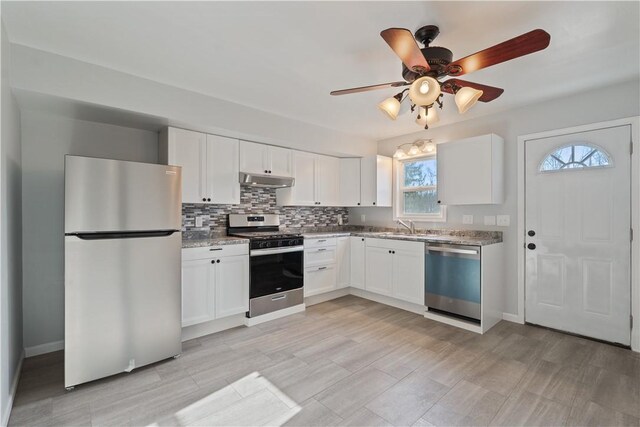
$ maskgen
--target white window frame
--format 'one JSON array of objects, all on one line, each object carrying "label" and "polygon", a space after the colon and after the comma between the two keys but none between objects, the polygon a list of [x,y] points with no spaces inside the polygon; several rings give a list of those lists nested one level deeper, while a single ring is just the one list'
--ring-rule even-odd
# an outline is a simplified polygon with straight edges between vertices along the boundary
[{"label": "white window frame", "polygon": [[[436,214],[408,214],[404,212],[404,187],[401,186],[404,181],[404,163],[422,160],[435,159],[437,164],[437,154],[426,155],[411,157],[399,160],[394,158],[393,166],[394,174],[393,173],[394,180],[393,191],[394,195],[393,200],[393,220],[411,220],[417,222],[446,222],[446,206],[441,205],[440,213]],[[437,185],[435,186],[411,187],[411,191],[419,191],[424,190],[437,189]]]}]

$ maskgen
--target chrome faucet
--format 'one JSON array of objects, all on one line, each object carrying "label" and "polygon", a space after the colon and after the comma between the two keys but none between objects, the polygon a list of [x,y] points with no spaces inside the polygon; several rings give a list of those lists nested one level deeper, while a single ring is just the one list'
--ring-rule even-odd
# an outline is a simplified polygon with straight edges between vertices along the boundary
[{"label": "chrome faucet", "polygon": [[401,220],[397,220],[397,223],[402,226],[409,230],[410,234],[415,234],[415,225],[413,221],[409,220],[409,225],[408,225],[403,221]]}]

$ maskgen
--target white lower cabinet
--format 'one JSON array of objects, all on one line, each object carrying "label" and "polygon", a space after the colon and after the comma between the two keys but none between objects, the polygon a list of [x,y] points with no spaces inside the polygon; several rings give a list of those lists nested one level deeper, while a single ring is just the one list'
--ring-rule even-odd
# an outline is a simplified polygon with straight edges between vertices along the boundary
[{"label": "white lower cabinet", "polygon": [[356,288],[365,289],[365,238],[352,236],[349,238],[350,242],[350,286]]},{"label": "white lower cabinet", "polygon": [[393,260],[391,250],[388,248],[366,246],[366,258],[365,290],[384,295],[391,296],[392,290],[393,268]]},{"label": "white lower cabinet", "polygon": [[424,304],[424,243],[384,239],[366,239],[365,264],[366,275],[365,288],[368,291],[392,297],[401,300],[422,305]]},{"label": "white lower cabinet", "polygon": [[304,278],[304,297],[307,297],[320,294],[331,291],[336,289],[336,273],[335,264],[333,265],[329,265],[318,267],[314,267],[305,269]]},{"label": "white lower cabinet", "polygon": [[183,249],[182,276],[182,323],[183,327],[246,312],[249,304],[249,268],[248,245],[231,245],[207,248],[191,248]]},{"label": "white lower cabinet", "polygon": [[338,237],[336,243],[336,265],[337,269],[336,276],[336,288],[341,289],[349,286],[350,278],[350,236],[344,236],[342,237]]},{"label": "white lower cabinet", "polygon": [[220,263],[215,263],[215,319],[220,318],[236,314],[243,313],[249,310],[249,261],[248,256],[232,256],[220,258]]},{"label": "white lower cabinet", "polygon": [[203,322],[214,319],[215,303],[212,283],[213,279],[211,276],[213,267],[208,259],[185,261],[182,264],[182,327],[187,326]]}]

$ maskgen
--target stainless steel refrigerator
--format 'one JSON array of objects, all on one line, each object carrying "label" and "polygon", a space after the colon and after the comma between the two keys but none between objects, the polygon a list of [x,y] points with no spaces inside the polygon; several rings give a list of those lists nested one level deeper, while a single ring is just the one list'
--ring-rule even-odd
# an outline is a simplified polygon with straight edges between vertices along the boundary
[{"label": "stainless steel refrigerator", "polygon": [[180,167],[74,156],[65,157],[65,388],[146,365],[181,353],[181,171]]}]

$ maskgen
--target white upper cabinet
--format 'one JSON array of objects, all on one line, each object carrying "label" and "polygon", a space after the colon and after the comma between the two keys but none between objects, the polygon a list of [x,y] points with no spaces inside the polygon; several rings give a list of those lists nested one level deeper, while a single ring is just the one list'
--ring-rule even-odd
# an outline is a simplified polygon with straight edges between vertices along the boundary
[{"label": "white upper cabinet", "polygon": [[339,205],[346,207],[355,207],[361,205],[360,197],[361,197],[361,158],[342,158],[338,160],[340,165],[339,182]]},{"label": "white upper cabinet", "polygon": [[174,128],[167,128],[160,134],[160,152],[159,157],[160,163],[174,165],[182,167],[182,203],[197,203],[240,204],[240,191],[238,171],[239,141],[234,139]]},{"label": "white upper cabinet", "polygon": [[490,134],[439,144],[437,145],[438,183],[438,199],[441,204],[448,205],[493,204],[500,204],[504,202],[504,142],[502,138],[494,134]]},{"label": "white upper cabinet", "polygon": [[365,157],[361,159],[361,195],[360,200],[361,206],[377,206],[392,207],[392,158],[378,155]]},{"label": "white upper cabinet", "polygon": [[339,159],[333,157],[298,151],[293,151],[293,176],[295,180],[293,187],[277,189],[277,204],[287,206],[339,206]]},{"label": "white upper cabinet", "polygon": [[168,128],[161,133],[160,144],[160,163],[181,166],[182,168],[182,199],[183,203],[201,203],[206,202],[206,134],[174,128]]},{"label": "white upper cabinet", "polygon": [[253,174],[265,175],[265,174],[284,177],[292,177],[292,150],[256,143],[245,141],[240,141],[240,171]]},{"label": "white upper cabinet", "polygon": [[240,187],[238,178],[239,174],[238,164],[239,154],[239,145],[237,140],[219,136],[211,135],[207,135],[207,182],[208,194],[207,201],[210,197],[212,203],[223,204],[239,204],[240,200]]},{"label": "white upper cabinet", "polygon": [[330,206],[337,206],[339,203],[339,158],[321,155],[316,155],[315,180],[315,200],[317,205]]},{"label": "white upper cabinet", "polygon": [[271,174],[275,176],[285,177],[289,177],[293,176],[293,162],[292,158],[293,152],[292,150],[279,147],[272,147],[269,148],[270,168]]}]

